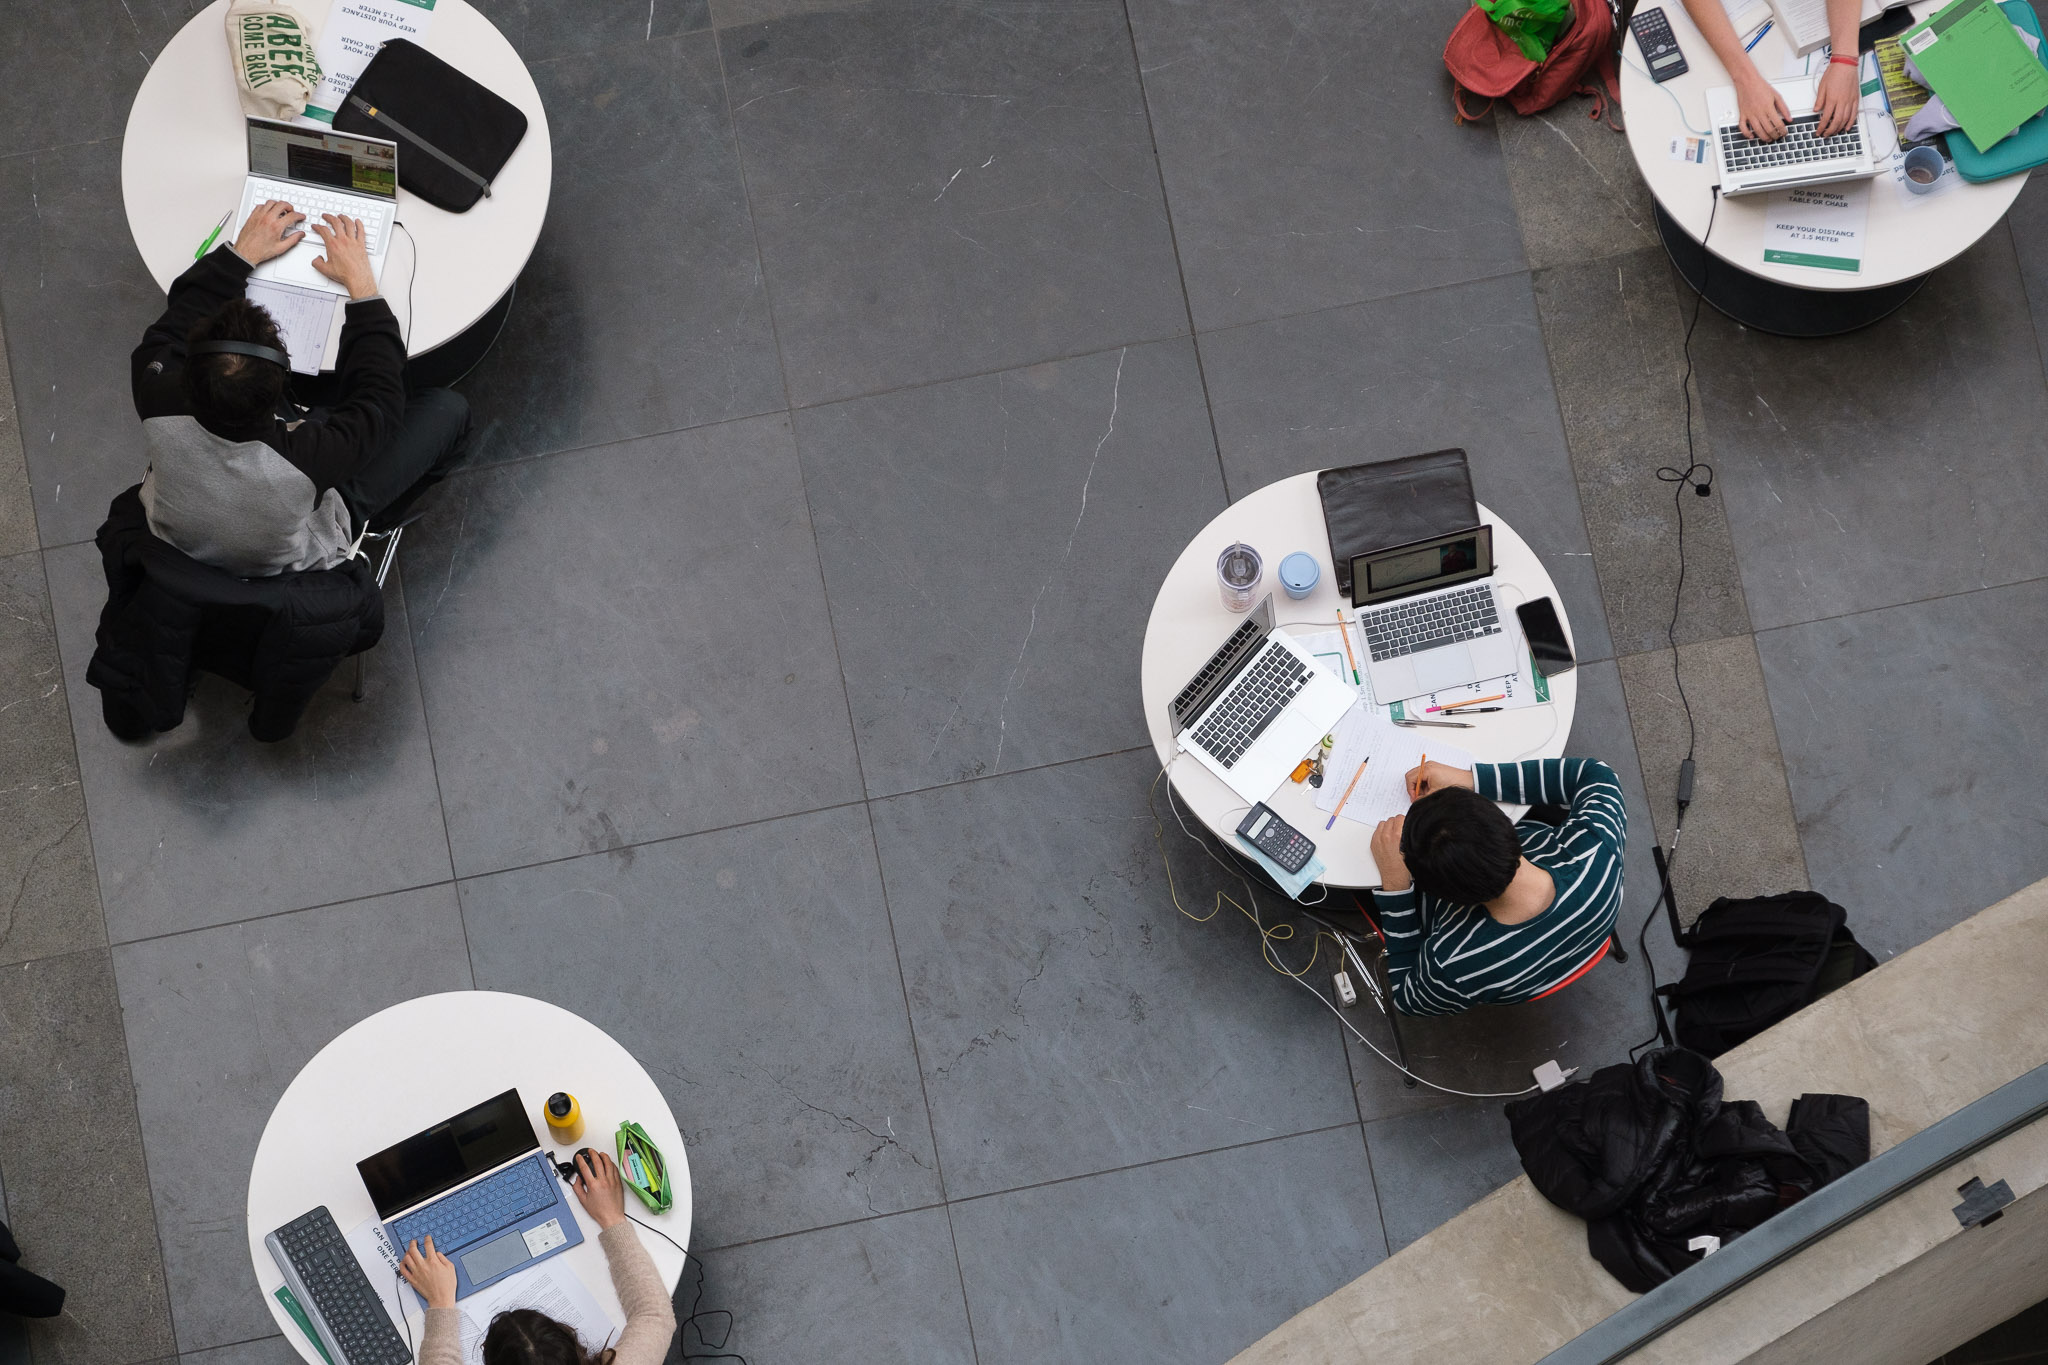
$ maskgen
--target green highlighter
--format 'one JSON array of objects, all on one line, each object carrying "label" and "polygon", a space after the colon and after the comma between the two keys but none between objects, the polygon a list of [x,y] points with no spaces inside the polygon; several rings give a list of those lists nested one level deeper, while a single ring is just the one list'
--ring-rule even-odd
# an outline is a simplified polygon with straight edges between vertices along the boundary
[{"label": "green highlighter", "polygon": [[1940,97],[1978,152],[1986,152],[2048,106],[2048,71],[2029,50],[1995,0],[1955,0],[1930,18],[1900,34],[1899,43],[1921,72],[1928,87]]}]

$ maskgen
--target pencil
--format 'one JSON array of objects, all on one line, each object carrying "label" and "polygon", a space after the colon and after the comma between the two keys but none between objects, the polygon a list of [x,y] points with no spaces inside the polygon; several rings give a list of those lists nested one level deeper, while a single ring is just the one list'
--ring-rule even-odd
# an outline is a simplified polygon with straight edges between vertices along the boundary
[{"label": "pencil", "polygon": [[1337,624],[1339,629],[1340,637],[1343,641],[1346,655],[1350,665],[1355,685],[1360,684],[1360,678],[1357,661],[1350,642],[1348,632],[1345,627],[1345,623],[1340,610],[1337,615]]},{"label": "pencil", "polygon": [[1332,829],[1336,820],[1343,810],[1345,805],[1370,761],[1369,755],[1360,765],[1344,792],[1326,824],[1326,831]]},{"label": "pencil", "polygon": [[1444,705],[1433,705],[1426,708],[1426,712],[1434,712],[1459,709],[1459,708],[1479,705],[1483,703],[1504,700],[1507,694],[1498,694],[1491,696],[1475,698],[1463,703],[1455,703]]},{"label": "pencil", "polygon": [[1416,789],[1415,794],[1411,797],[1411,801],[1419,798],[1426,793],[1426,767],[1428,762],[1426,753],[1421,753],[1417,769]]},{"label": "pencil", "polygon": [[1487,714],[1501,711],[1506,708],[1494,706],[1482,706],[1478,707],[1446,708],[1442,714],[1449,716],[1456,716],[1470,714]]}]

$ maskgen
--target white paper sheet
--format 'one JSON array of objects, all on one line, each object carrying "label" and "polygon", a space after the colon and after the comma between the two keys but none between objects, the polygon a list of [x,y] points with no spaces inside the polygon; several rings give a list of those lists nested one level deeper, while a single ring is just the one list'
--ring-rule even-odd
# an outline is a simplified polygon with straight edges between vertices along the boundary
[{"label": "white paper sheet", "polygon": [[482,1365],[482,1345],[491,1321],[499,1312],[516,1308],[534,1308],[572,1329],[589,1354],[594,1357],[615,1338],[620,1327],[597,1302],[575,1272],[558,1257],[520,1273],[460,1301],[462,1349],[465,1365]]},{"label": "white paper sheet", "polygon": [[[1406,791],[1406,775],[1426,754],[1434,761],[1469,769],[1473,761],[1470,752],[1442,740],[1443,730],[1410,730],[1396,726],[1382,714],[1356,704],[1333,729],[1334,746],[1326,763],[1325,784],[1317,790],[1315,805],[1327,816],[1343,801],[1342,817],[1371,827],[1391,816],[1405,813],[1410,804]],[[1368,764],[1347,801],[1342,798],[1362,760]]]},{"label": "white paper sheet", "polygon": [[371,1284],[377,1291],[395,1324],[410,1316],[423,1314],[424,1305],[412,1289],[396,1275],[402,1255],[392,1248],[380,1220],[373,1216],[350,1230],[345,1237]]},{"label": "white paper sheet", "polygon": [[[1351,654],[1346,653],[1344,639],[1333,625],[1332,629],[1318,633],[1294,635],[1295,641],[1312,654],[1320,667],[1348,686],[1354,686],[1365,704],[1384,713],[1385,708],[1379,706],[1373,696],[1370,677],[1363,665],[1362,643],[1355,626],[1347,626],[1351,645]],[[1359,664],[1354,684],[1354,671],[1351,665],[1355,659]]]},{"label": "white paper sheet", "polygon": [[320,374],[335,311],[340,304],[340,296],[327,292],[253,278],[246,283],[246,296],[250,302],[263,306],[276,323],[285,342],[292,372],[311,375]]},{"label": "white paper sheet", "polygon": [[433,14],[435,0],[335,0],[317,36],[315,54],[324,74],[306,106],[305,117],[330,124],[363,70],[384,41],[401,37],[420,44]]},{"label": "white paper sheet", "polygon": [[1395,719],[1458,719],[1453,716],[1437,716],[1429,708],[1476,704],[1505,710],[1530,708],[1548,701],[1548,689],[1532,686],[1520,672],[1446,689],[1395,703],[1389,713]]},{"label": "white paper sheet", "polygon": [[1813,186],[1774,192],[1767,197],[1763,250],[1763,262],[1853,273],[1860,271],[1871,189],[1868,180]]}]

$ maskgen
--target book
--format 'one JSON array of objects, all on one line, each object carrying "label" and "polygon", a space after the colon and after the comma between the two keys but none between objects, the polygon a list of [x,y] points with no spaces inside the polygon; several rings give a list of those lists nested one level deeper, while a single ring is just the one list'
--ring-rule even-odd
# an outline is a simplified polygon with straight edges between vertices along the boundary
[{"label": "book", "polygon": [[1985,152],[2048,107],[2048,72],[1994,0],[1955,0],[1933,16],[1899,34],[1899,41],[1933,92],[1938,95],[1978,152]]},{"label": "book", "polygon": [[[1912,80],[1905,72],[1906,55],[1898,37],[1877,40],[1873,49],[1887,107],[1902,137],[1906,125],[1924,107],[1931,97],[1927,88]],[[1924,139],[1920,142],[1906,145],[1924,145],[1933,139]]]},{"label": "book", "polygon": [[[1795,54],[1802,56],[1830,43],[1826,0],[1768,0],[1778,27]],[[1908,2],[1908,0],[1863,0],[1858,17],[1859,27],[1872,21],[1888,10]]]}]

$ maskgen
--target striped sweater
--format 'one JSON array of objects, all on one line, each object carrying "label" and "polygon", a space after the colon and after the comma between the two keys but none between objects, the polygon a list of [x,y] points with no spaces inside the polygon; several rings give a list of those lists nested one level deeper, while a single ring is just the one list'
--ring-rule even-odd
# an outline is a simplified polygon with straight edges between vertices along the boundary
[{"label": "striped sweater", "polygon": [[1515,826],[1525,857],[1551,875],[1556,888],[1552,904],[1531,920],[1508,926],[1495,921],[1482,906],[1454,904],[1412,888],[1401,893],[1373,892],[1388,950],[1388,969],[1395,1005],[1406,1014],[1453,1014],[1478,1005],[1526,1001],[1562,983],[1600,948],[1615,924],[1622,897],[1622,862],[1627,818],[1623,794],[1613,770],[1596,760],[1569,757],[1498,765],[1477,763],[1473,769],[1477,793],[1498,802],[1568,806],[1569,818],[1558,828],[1526,819]]}]

